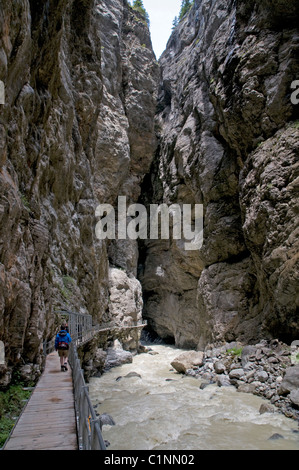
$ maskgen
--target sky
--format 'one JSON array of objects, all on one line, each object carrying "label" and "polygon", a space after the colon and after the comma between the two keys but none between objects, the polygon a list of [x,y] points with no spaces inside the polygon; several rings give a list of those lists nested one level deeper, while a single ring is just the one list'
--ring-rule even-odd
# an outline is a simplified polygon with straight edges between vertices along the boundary
[{"label": "sky", "polygon": [[166,47],[167,42],[172,32],[172,24],[176,15],[178,17],[180,11],[182,0],[143,0],[143,4],[150,17],[150,29],[153,48],[157,59],[158,59]]}]

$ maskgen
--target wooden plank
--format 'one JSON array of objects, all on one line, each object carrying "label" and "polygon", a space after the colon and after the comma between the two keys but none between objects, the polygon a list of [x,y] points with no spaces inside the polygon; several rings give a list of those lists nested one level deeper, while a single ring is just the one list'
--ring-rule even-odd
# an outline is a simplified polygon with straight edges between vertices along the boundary
[{"label": "wooden plank", "polygon": [[45,369],[13,431],[9,440],[5,445],[4,450],[77,450],[76,418],[75,415],[72,377],[70,368],[65,372],[61,372],[59,360],[57,353],[52,353],[47,357]]}]

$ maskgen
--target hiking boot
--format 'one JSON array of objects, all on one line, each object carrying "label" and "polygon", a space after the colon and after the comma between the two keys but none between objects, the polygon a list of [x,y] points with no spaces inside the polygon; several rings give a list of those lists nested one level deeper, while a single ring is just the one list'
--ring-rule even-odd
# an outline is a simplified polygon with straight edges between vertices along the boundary
[{"label": "hiking boot", "polygon": [[64,372],[65,370],[65,366],[61,366],[61,371]]},{"label": "hiking boot", "polygon": [[64,369],[67,371],[68,370],[67,363],[64,364]]}]

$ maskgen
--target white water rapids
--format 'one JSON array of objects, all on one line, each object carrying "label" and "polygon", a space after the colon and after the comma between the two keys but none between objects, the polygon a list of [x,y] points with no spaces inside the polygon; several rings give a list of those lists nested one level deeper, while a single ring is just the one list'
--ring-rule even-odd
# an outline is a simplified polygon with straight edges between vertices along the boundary
[{"label": "white water rapids", "polygon": [[[113,417],[116,426],[103,426],[103,437],[111,443],[107,450],[257,450],[299,450],[299,436],[297,423],[278,412],[260,414],[259,409],[261,404],[266,402],[261,398],[250,394],[240,393],[233,387],[220,387],[212,384],[200,391],[201,380],[176,373],[170,365],[172,360],[183,351],[168,345],[150,345],[152,350],[159,353],[155,355],[143,354],[135,356],[132,363],[111,369],[100,377],[90,379],[89,389],[91,399],[99,414],[107,413]],[[134,372],[142,376],[125,377],[129,372]],[[275,433],[281,435],[279,439],[269,440]]]}]

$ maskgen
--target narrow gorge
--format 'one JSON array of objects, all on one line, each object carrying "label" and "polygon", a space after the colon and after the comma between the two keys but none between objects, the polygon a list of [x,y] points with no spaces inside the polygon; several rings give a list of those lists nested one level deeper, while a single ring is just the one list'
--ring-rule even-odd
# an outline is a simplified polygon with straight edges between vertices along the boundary
[{"label": "narrow gorge", "polygon": [[[132,326],[146,319],[150,333],[182,349],[200,351],[232,342],[248,345],[274,340],[290,345],[299,338],[298,305],[298,208],[299,105],[292,98],[292,84],[299,79],[299,8],[297,0],[227,0],[195,0],[191,9],[174,28],[166,49],[158,62],[153,51],[146,19],[125,0],[0,0],[0,78],[5,88],[5,103],[0,106],[0,339],[5,347],[5,363],[0,365],[0,386],[7,387],[17,373],[23,380],[36,381],[44,368],[43,344],[55,335],[59,322],[59,312],[66,310],[91,315],[95,325]],[[141,204],[147,208],[152,204],[202,205],[204,218],[203,245],[199,250],[185,251],[183,239],[101,240],[96,236],[97,206],[109,203],[117,212],[118,196],[126,197],[127,204]],[[93,344],[94,350],[85,351],[85,366],[89,367],[102,345]],[[99,360],[98,368],[94,365],[94,374],[102,371],[103,363]]]}]

